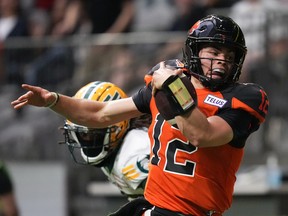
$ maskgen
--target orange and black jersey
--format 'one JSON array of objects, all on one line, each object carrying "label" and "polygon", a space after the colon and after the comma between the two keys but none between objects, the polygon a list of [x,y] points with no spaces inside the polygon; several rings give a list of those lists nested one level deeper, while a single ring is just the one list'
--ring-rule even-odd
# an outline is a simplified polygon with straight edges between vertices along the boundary
[{"label": "orange and black jersey", "polygon": [[[236,179],[235,175],[240,165],[243,155],[243,148],[249,135],[258,129],[260,124],[265,120],[269,104],[267,96],[264,90],[259,86],[255,84],[234,84],[220,91],[213,92],[208,89],[196,89],[198,99],[198,103],[197,107],[208,117],[214,115],[220,116],[230,125],[234,132],[234,136],[231,142],[221,146],[205,148],[198,148],[189,143],[186,137],[177,129],[164,120],[158,111],[153,97],[151,93],[151,81],[153,70],[145,77],[146,86],[141,89],[133,96],[133,100],[139,111],[152,114],[152,123],[149,129],[149,136],[151,143],[151,163],[149,171],[149,175],[145,191],[145,198],[152,204],[158,207],[185,214],[200,215],[202,214],[198,207],[204,211],[213,210],[217,212],[222,213],[231,206],[234,184]],[[172,66],[175,66],[173,62],[179,66],[179,61],[172,60]]]},{"label": "orange and black jersey", "polygon": [[[234,139],[228,144],[240,148],[245,146],[245,142],[249,135],[258,129],[261,123],[265,122],[265,118],[268,111],[269,102],[266,93],[262,87],[253,83],[236,83],[233,85],[229,86],[222,90],[214,92],[207,89],[196,89],[198,100],[198,107],[207,117],[209,116],[216,115],[221,117],[232,127],[234,134]],[[150,82],[152,78],[153,72],[159,68],[159,63],[145,76],[146,86],[140,90],[137,94],[132,97],[139,111],[151,114],[150,104],[152,97],[152,88]],[[166,61],[166,65],[176,68],[180,68],[184,66],[178,59]]]}]

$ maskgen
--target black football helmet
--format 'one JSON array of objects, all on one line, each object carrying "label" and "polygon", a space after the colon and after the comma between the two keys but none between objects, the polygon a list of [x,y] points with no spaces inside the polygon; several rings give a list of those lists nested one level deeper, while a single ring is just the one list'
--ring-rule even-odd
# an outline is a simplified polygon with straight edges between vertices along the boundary
[{"label": "black football helmet", "polygon": [[[185,43],[185,47],[183,51],[183,60],[185,67],[189,69],[188,74],[193,76],[200,80],[204,86],[214,91],[218,90],[222,87],[228,84],[236,82],[239,78],[244,60],[247,52],[244,35],[240,28],[231,18],[219,15],[209,15],[204,18],[196,22],[191,28],[188,32],[188,35]],[[222,45],[226,46],[235,50],[235,59],[234,64],[230,72],[227,76],[222,79],[213,80],[212,78],[205,76],[202,69],[200,60],[199,56],[199,52],[203,45]]]},{"label": "black football helmet", "polygon": [[[75,162],[81,164],[87,164],[97,166],[101,166],[107,158],[119,148],[125,135],[129,128],[129,120],[122,121],[105,128],[89,128],[81,125],[75,124],[66,118],[64,128],[63,126],[64,132],[65,144],[67,144],[69,150]],[[88,84],[78,90],[74,97],[74,98],[91,100],[103,102],[108,101],[124,98],[128,97],[121,88],[112,83],[108,82],[95,81]]]}]

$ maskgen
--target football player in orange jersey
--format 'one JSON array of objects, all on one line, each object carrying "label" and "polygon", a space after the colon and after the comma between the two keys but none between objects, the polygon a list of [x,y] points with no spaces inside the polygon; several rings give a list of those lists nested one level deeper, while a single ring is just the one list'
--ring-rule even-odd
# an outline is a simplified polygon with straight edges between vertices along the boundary
[{"label": "football player in orange jersey", "polygon": [[233,20],[228,17],[217,15],[209,15],[195,23],[188,32],[183,55],[183,60],[168,60],[157,65],[145,76],[146,86],[142,88],[132,97],[108,102],[101,102],[78,100],[36,86],[22,85],[28,92],[11,103],[14,108],[18,109],[28,104],[41,107],[47,107],[76,123],[90,127],[105,127],[120,121],[148,113],[152,113],[152,122],[148,132],[151,143],[151,152],[148,178],[145,190],[145,200],[136,199],[126,205],[113,215],[143,215],[147,216],[184,215],[222,215],[231,205],[236,172],[239,168],[243,155],[245,143],[250,134],[256,131],[264,121],[268,110],[269,101],[265,92],[259,85],[250,83],[238,83],[246,53],[246,48],[244,36],[240,28]]}]

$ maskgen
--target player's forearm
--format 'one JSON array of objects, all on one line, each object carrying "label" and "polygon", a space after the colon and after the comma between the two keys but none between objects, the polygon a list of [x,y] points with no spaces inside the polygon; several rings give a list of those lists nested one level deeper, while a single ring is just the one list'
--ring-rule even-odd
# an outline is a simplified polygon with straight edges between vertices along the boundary
[{"label": "player's forearm", "polygon": [[205,139],[206,133],[209,126],[206,118],[201,111],[199,111],[197,107],[195,109],[188,113],[184,115],[178,116],[175,117],[177,124],[180,130],[187,139],[195,146],[201,146],[201,145]]},{"label": "player's forearm", "polygon": [[104,118],[102,117],[101,110],[104,106],[104,103],[100,102],[93,101],[81,99],[77,99],[63,95],[62,96],[60,93],[58,102],[54,106],[49,109],[51,109],[61,115],[68,119],[72,122],[81,125],[89,127],[101,127],[106,126],[104,123]]},{"label": "player's forearm", "polygon": [[53,92],[40,87],[23,84],[22,86],[27,92],[15,100],[10,103],[14,109],[20,109],[27,105],[39,107],[44,107],[49,108],[59,114],[68,119],[72,122],[81,125],[93,128],[101,128],[106,127],[115,123],[132,118],[143,114],[138,110],[133,101],[132,98],[128,98],[106,102],[102,102],[83,99],[78,99]]},{"label": "player's forearm", "polygon": [[101,102],[82,99],[77,99],[73,98],[63,95],[59,95],[59,99],[57,103],[51,108],[54,111],[70,120],[72,122],[81,125],[93,128],[102,128],[119,122],[125,120],[138,116],[142,114],[137,109],[132,99],[128,98],[106,102]]},{"label": "player's forearm", "polygon": [[233,136],[233,132],[231,128],[228,123],[221,118],[217,116],[207,118],[197,107],[191,112],[181,116],[177,116],[176,119],[177,124],[180,130],[184,135],[194,146],[201,147],[207,147],[218,146],[223,145],[228,143],[232,140]]}]

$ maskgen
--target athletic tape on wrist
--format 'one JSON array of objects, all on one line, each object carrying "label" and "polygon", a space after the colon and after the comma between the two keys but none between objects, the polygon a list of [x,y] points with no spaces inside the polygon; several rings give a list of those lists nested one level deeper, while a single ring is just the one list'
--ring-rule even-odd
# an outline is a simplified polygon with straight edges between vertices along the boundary
[{"label": "athletic tape on wrist", "polygon": [[196,104],[194,99],[181,79],[178,75],[174,76],[171,76],[163,83],[162,88],[165,92],[167,96],[171,106],[173,106],[173,107],[175,111],[175,116],[178,115],[184,114],[189,111],[195,108]]},{"label": "athletic tape on wrist", "polygon": [[50,108],[51,108],[57,104],[59,100],[59,94],[55,92],[51,92],[51,94],[54,94],[52,95],[56,98],[55,99],[52,103],[45,106],[45,107]]}]

